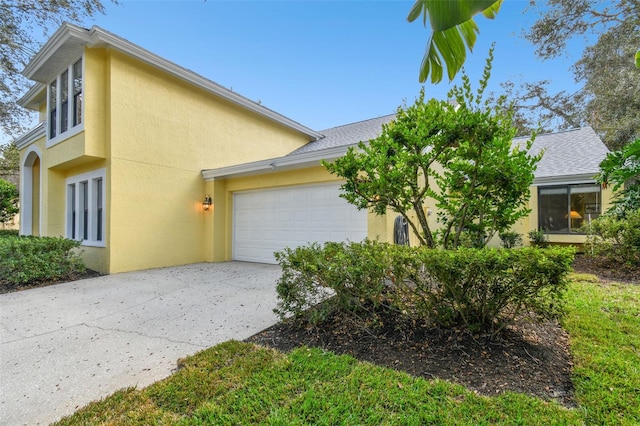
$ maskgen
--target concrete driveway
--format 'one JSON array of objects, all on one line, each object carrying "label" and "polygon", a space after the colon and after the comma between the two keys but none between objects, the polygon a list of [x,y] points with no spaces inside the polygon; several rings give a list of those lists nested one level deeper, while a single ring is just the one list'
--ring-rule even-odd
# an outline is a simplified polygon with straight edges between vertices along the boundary
[{"label": "concrete driveway", "polygon": [[276,303],[275,283],[281,271],[279,266],[236,262],[200,264],[111,275],[15,293],[0,295],[0,425],[48,424],[70,414],[91,401],[102,398],[121,388],[133,386],[144,387],[171,374],[176,369],[176,360],[229,339],[243,339],[275,323],[278,318],[271,312]]}]

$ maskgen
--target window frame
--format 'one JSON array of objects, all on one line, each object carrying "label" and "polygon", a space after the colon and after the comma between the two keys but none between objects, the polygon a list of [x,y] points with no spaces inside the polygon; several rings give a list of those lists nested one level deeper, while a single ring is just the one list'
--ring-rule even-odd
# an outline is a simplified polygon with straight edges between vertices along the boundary
[{"label": "window frame", "polygon": [[[84,54],[72,62],[47,84],[46,97],[47,123],[47,139],[46,146],[50,147],[79,133],[84,130],[84,101],[83,97],[85,92],[85,61]],[[79,93],[75,93],[75,65],[81,60],[81,88]],[[77,115],[76,106],[76,99],[78,95],[81,100],[80,111],[79,117],[81,121],[75,125],[74,120]],[[55,87],[55,105],[52,105],[52,87]],[[66,86],[66,99],[62,99],[63,89]],[[63,118],[67,120],[65,129],[63,132]],[[66,83],[62,78],[66,73]],[[63,115],[63,106],[65,110]]]},{"label": "window frame", "polygon": [[85,246],[106,247],[105,235],[106,223],[106,169],[102,168],[97,170],[69,177],[65,181],[65,237],[79,241]]},{"label": "window frame", "polygon": [[[598,201],[596,204],[599,208],[598,216],[603,213],[602,192],[602,188],[597,183],[591,182],[583,182],[585,183],[558,184],[538,186],[537,199],[537,215],[538,229],[542,229],[545,234],[552,235],[586,235],[586,233],[577,231],[572,229],[571,208],[571,204],[572,188],[585,187],[592,187],[595,191],[581,191],[585,193],[597,193]],[[565,219],[567,219],[567,231],[553,231],[546,229],[542,225],[542,190],[565,189],[564,195],[566,196],[567,208]]]}]

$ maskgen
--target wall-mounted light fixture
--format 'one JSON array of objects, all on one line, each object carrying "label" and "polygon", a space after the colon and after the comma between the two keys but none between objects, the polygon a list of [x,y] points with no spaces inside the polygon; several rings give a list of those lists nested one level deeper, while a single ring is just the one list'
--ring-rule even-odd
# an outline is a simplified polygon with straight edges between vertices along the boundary
[{"label": "wall-mounted light fixture", "polygon": [[205,211],[209,211],[209,210],[212,205],[212,200],[210,196],[209,195],[205,195],[204,201],[202,202],[203,210]]}]

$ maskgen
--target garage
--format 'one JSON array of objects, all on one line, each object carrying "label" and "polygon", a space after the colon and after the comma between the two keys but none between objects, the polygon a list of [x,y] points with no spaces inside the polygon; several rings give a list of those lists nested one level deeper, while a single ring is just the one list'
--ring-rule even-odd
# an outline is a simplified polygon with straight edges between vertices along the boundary
[{"label": "garage", "polygon": [[273,253],[286,247],[295,247],[313,242],[342,241],[360,241],[367,236],[367,210],[359,211],[345,200],[339,197],[339,183],[293,186],[282,188],[234,193],[233,200],[233,260],[266,263],[276,263]]}]

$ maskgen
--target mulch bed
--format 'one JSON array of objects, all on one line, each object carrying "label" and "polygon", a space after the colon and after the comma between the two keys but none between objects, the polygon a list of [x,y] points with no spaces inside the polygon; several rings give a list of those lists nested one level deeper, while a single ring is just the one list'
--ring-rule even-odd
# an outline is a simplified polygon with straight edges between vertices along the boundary
[{"label": "mulch bed", "polygon": [[568,335],[555,323],[546,323],[542,325],[523,323],[508,329],[498,338],[491,339],[488,335],[476,335],[460,330],[448,330],[412,324],[398,324],[390,317],[383,319],[383,326],[372,330],[359,327],[347,317],[336,317],[319,327],[306,327],[298,322],[288,320],[277,324],[247,339],[247,341],[287,352],[299,346],[316,347],[339,354],[348,354],[360,360],[406,372],[414,376],[430,379],[439,378],[458,383],[482,395],[494,395],[507,391],[521,392],[547,399],[553,399],[567,406],[574,406],[573,387],[570,376],[572,364],[568,349]]},{"label": "mulch bed", "polygon": [[[549,322],[539,325],[523,322],[509,328],[497,339],[458,330],[447,330],[413,324],[397,324],[392,317],[383,318],[383,326],[372,330],[356,326],[349,318],[335,317],[320,327],[306,327],[300,323],[290,320],[279,323],[251,337],[247,341],[273,348],[286,352],[300,346],[317,347],[339,354],[348,354],[360,360],[406,372],[414,376],[430,379],[439,378],[458,383],[482,395],[495,395],[507,391],[521,392],[548,400],[555,400],[566,406],[573,407],[575,403],[571,378],[572,362],[569,350],[568,335],[557,323]],[[640,284],[640,269],[609,267],[597,260],[583,255],[578,255],[574,264],[574,272],[596,274],[603,282],[614,281]]]},{"label": "mulch bed", "polygon": [[38,288],[63,283],[84,279],[97,277],[103,275],[93,270],[87,269],[81,273],[75,273],[56,281],[41,281],[30,283],[23,285],[18,285],[10,284],[1,280],[0,281],[0,294],[4,294],[34,288]]}]

